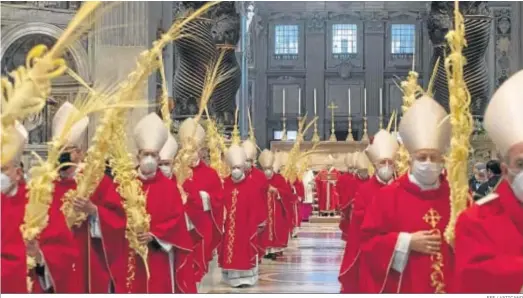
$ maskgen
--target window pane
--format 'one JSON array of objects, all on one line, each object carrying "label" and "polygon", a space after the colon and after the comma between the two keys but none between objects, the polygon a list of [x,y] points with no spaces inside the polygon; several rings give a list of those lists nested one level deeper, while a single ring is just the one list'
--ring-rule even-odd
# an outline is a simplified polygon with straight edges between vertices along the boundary
[{"label": "window pane", "polygon": [[414,54],[415,48],[415,24],[393,24],[391,27],[391,54]]},{"label": "window pane", "polygon": [[357,24],[334,24],[332,27],[332,54],[357,54]]},{"label": "window pane", "polygon": [[280,55],[284,54],[285,55],[298,55],[298,43],[299,25],[275,25],[275,54]]}]

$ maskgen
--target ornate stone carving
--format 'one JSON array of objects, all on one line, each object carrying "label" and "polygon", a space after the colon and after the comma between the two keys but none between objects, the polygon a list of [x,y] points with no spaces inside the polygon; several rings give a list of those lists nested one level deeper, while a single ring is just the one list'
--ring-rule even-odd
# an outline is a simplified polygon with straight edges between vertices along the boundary
[{"label": "ornate stone carving", "polygon": [[495,9],[494,13],[495,21],[495,64],[496,62],[495,71],[495,82],[497,88],[510,76],[511,70],[511,42],[512,44],[511,35],[512,31],[511,10],[508,8],[503,8],[499,9]]},{"label": "ornate stone carving", "polygon": [[[467,63],[464,67],[464,74],[466,83],[472,99],[471,106],[471,111],[473,115],[483,115],[490,94],[489,90],[487,66],[484,58],[490,37],[491,22],[490,11],[487,6],[486,1],[475,1],[471,2],[459,2],[460,10],[464,16],[465,20],[465,36],[468,46],[464,49],[463,54],[465,56]],[[449,112],[449,98],[446,74],[444,63],[444,59],[448,54],[449,49],[446,43],[445,36],[453,24],[454,2],[445,2],[433,1],[431,5],[431,9],[427,25],[429,33],[434,49],[434,53],[432,59],[432,66],[439,57],[440,61],[435,80],[435,99]]]},{"label": "ornate stone carving", "polygon": [[309,16],[307,20],[307,30],[310,32],[315,33],[319,33],[324,32],[326,19],[327,19],[327,15],[325,13],[321,12],[314,12]]},{"label": "ornate stone carving", "polygon": [[349,79],[353,68],[353,65],[349,62],[351,61],[345,61],[347,62],[342,62],[342,63],[338,65],[338,75],[343,79]]},{"label": "ornate stone carving", "polygon": [[303,13],[295,12],[273,12],[268,16],[269,21],[279,21],[283,20],[288,21],[298,21],[303,20],[304,16],[304,14]]}]

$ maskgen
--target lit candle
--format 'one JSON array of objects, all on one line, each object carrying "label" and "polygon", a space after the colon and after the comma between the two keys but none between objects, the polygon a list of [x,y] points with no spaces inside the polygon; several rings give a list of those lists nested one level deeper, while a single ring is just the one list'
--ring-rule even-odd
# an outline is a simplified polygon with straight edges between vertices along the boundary
[{"label": "lit candle", "polygon": [[298,113],[300,117],[301,115],[301,88],[299,88],[298,93]]},{"label": "lit candle", "polygon": [[380,116],[384,115],[383,114],[383,105],[382,92],[382,88],[380,88],[379,106],[380,112]]},{"label": "lit candle", "polygon": [[364,116],[368,115],[367,114],[367,99],[366,92],[366,88],[364,88]]},{"label": "lit candle", "polygon": [[283,116],[285,116],[285,89],[283,89]]},{"label": "lit candle", "polygon": [[314,90],[314,114],[317,115],[317,102],[316,91],[316,87]]},{"label": "lit candle", "polygon": [[351,92],[349,87],[348,92],[348,113],[350,117],[351,115]]}]

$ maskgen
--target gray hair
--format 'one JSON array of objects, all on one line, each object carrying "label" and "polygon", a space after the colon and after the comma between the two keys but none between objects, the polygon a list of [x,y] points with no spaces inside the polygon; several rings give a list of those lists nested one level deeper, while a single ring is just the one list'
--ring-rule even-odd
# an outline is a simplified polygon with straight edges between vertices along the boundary
[{"label": "gray hair", "polygon": [[479,171],[485,171],[486,169],[486,164],[483,162],[478,162],[474,164],[474,168],[478,170]]}]

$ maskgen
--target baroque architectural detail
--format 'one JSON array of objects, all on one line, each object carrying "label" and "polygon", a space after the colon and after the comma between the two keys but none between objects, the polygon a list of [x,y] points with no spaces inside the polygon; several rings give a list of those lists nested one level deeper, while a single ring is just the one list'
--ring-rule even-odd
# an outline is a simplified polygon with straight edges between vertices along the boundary
[{"label": "baroque architectural detail", "polygon": [[353,66],[350,61],[346,61],[348,62],[342,62],[342,63],[338,65],[338,75],[343,79],[348,79],[350,78],[353,67]]},{"label": "baroque architectural detail", "polygon": [[295,12],[274,12],[269,15],[269,21],[283,21],[281,20],[290,21],[298,21],[303,20],[305,16],[303,13]]},{"label": "baroque architectural detail", "polygon": [[327,15],[325,13],[321,12],[313,12],[309,17],[307,20],[307,29],[309,32],[316,33],[320,33],[324,32],[326,19],[327,19]]},{"label": "baroque architectural detail", "polygon": [[509,8],[494,9],[495,25],[495,85],[497,89],[511,74],[511,45],[512,41],[511,36],[512,30],[511,9]]},{"label": "baroque architectural detail", "polygon": [[[466,59],[467,63],[464,67],[464,74],[466,83],[472,99],[471,106],[471,113],[474,115],[483,115],[490,95],[488,79],[488,74],[485,56],[490,38],[491,30],[491,22],[490,11],[485,1],[476,1],[472,2],[460,2],[459,7],[465,19],[465,38],[467,41],[467,47],[463,50],[463,54]],[[449,30],[453,25],[453,19],[454,3],[446,2],[433,1],[427,25],[430,38],[434,48],[434,53],[432,59],[433,66],[439,57],[440,61],[434,82],[435,90],[435,99],[449,112],[449,97],[445,66],[443,62],[449,51],[445,37]]]}]

